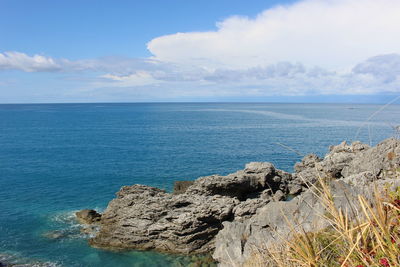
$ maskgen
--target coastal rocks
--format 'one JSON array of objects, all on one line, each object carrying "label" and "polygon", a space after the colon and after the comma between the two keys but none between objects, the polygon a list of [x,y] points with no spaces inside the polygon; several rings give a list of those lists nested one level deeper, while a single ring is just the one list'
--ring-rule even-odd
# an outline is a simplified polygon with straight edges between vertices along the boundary
[{"label": "coastal rocks", "polygon": [[252,162],[246,165],[245,169],[226,176],[214,175],[200,178],[191,183],[178,183],[175,192],[171,194],[156,188],[142,185],[124,186],[117,194],[117,198],[111,201],[100,219],[100,232],[88,242],[92,245],[98,247],[112,248],[154,250],[187,254],[209,252],[214,248],[213,240],[222,227],[222,222],[243,219],[255,214],[258,208],[262,207],[275,197],[282,199],[289,190],[287,186],[291,174],[275,169],[271,163]]},{"label": "coastal rocks", "polygon": [[84,209],[75,213],[76,217],[78,220],[80,222],[84,224],[91,224],[99,222],[101,218],[101,213],[100,215],[97,211],[88,209]]},{"label": "coastal rocks", "polygon": [[170,193],[157,188],[141,185],[123,186],[102,215],[89,210],[81,211],[77,216],[86,223],[97,225],[101,229],[88,241],[92,246],[113,249],[129,249],[154,250],[173,253],[190,254],[214,252],[213,257],[224,266],[240,265],[245,263],[255,250],[275,243],[284,238],[289,238],[295,231],[318,231],[328,226],[328,222],[320,216],[327,211],[312,186],[321,178],[329,182],[336,206],[344,210],[358,211],[357,195],[361,193],[371,197],[375,186],[382,189],[386,184],[397,185],[400,180],[394,178],[400,176],[400,141],[396,139],[389,139],[374,147],[357,142],[350,144],[345,142],[331,147],[329,153],[323,158],[313,155],[308,155],[295,165],[295,173],[289,173],[275,168],[270,162],[253,162],[246,164],[244,169],[225,176],[213,175],[199,178],[193,181],[177,181],[174,186],[174,192]]},{"label": "coastal rocks", "polygon": [[324,179],[330,184],[330,188],[336,207],[342,209],[350,217],[359,212],[360,208],[356,197],[361,194],[372,202],[374,190],[381,191],[388,187],[394,190],[400,185],[400,141],[395,139],[387,139],[375,147],[371,148],[358,142],[349,145],[345,143],[332,147],[330,152],[322,160],[313,155],[306,156],[303,161],[295,166],[296,173],[292,175],[293,179],[289,182],[289,186],[295,191],[295,185],[303,185],[303,193],[290,201],[271,201],[263,207],[257,210],[256,214],[244,220],[223,223],[224,228],[218,233],[215,243],[216,248],[213,257],[223,266],[242,266],[256,251],[289,239],[293,233],[300,230],[306,232],[322,230],[330,225],[320,214],[326,214],[326,208],[313,188],[305,190],[304,185],[315,183],[320,178]]}]

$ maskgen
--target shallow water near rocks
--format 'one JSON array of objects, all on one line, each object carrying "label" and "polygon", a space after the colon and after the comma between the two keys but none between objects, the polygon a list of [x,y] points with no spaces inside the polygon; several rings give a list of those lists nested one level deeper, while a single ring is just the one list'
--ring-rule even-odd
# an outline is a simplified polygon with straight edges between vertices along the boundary
[{"label": "shallow water near rocks", "polygon": [[184,266],[194,259],[151,252],[113,252],[88,247],[86,239],[89,235],[81,233],[73,215],[75,211],[86,208],[104,209],[121,186],[139,183],[171,190],[175,180],[191,179],[216,173],[227,174],[243,168],[245,163],[252,161],[270,161],[278,168],[291,171],[295,162],[301,159],[300,154],[316,153],[323,156],[330,146],[345,140],[354,140],[357,130],[362,126],[358,139],[367,143],[375,144],[383,139],[397,134],[392,127],[400,124],[400,106],[394,105],[387,108],[365,125],[365,120],[381,106],[375,105],[328,104],[218,104],[182,104],[72,104],[0,105],[0,255],[5,255],[14,262],[51,262],[60,266]]}]

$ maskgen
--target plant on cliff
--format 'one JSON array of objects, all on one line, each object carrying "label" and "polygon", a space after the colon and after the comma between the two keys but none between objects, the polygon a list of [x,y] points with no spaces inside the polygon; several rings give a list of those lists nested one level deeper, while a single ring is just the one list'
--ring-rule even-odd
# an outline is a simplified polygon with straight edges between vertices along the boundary
[{"label": "plant on cliff", "polygon": [[[296,266],[323,267],[354,267],[367,267],[371,266],[388,267],[400,266],[400,187],[390,191],[389,186],[383,191],[374,190],[372,200],[368,201],[366,196],[358,195],[359,210],[353,210],[346,212],[336,207],[333,196],[330,189],[329,182],[320,178],[318,184],[313,186],[325,208],[327,213],[320,215],[331,224],[327,229],[317,232],[308,232],[295,230],[296,226],[287,220],[288,224],[296,234],[289,240],[285,240],[274,247],[260,248],[246,264],[246,266],[277,266],[282,267],[287,266],[292,267]],[[398,178],[400,172],[395,168],[391,173],[392,178]]]}]

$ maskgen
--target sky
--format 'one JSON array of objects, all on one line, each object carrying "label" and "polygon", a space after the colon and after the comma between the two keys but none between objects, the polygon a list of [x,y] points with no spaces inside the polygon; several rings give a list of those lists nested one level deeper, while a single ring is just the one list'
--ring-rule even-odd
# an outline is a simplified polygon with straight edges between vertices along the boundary
[{"label": "sky", "polygon": [[125,1],[79,0],[60,1],[48,0],[0,0],[0,103],[126,102],[252,101],[263,102],[386,102],[400,94],[400,1],[396,0],[251,0],[204,0],[200,1],[170,0]]}]

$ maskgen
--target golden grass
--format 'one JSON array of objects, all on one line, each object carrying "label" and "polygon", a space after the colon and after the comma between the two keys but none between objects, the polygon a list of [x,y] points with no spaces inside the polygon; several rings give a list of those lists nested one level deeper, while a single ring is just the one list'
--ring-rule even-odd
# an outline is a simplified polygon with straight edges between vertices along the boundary
[{"label": "golden grass", "polygon": [[[319,267],[367,267],[371,266],[388,267],[400,266],[400,187],[393,191],[378,192],[375,188],[373,201],[367,201],[365,196],[358,195],[358,204],[361,211],[351,217],[336,206],[328,184],[323,179],[319,179],[319,185],[314,187],[327,212],[321,216],[330,223],[330,227],[321,231],[314,233],[301,232],[294,235],[291,240],[281,240],[281,245],[262,249],[260,248],[245,265],[254,267],[263,266],[296,267],[300,266]],[[291,223],[287,220],[288,226],[293,227]]]}]

